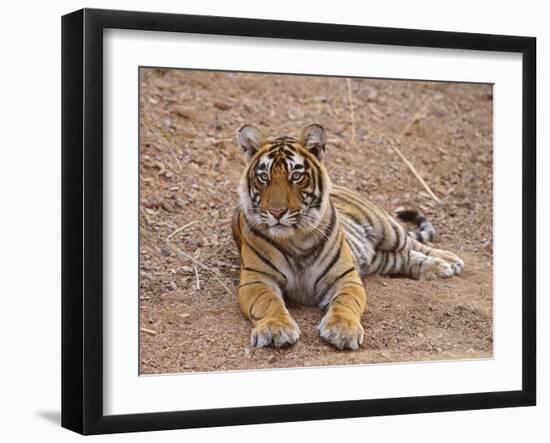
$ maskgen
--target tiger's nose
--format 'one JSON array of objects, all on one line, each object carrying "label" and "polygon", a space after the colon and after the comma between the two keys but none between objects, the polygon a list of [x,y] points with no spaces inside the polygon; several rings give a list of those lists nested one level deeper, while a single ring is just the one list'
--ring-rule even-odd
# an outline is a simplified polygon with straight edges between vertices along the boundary
[{"label": "tiger's nose", "polygon": [[288,210],[285,208],[269,208],[269,212],[277,219],[279,220],[286,212]]}]

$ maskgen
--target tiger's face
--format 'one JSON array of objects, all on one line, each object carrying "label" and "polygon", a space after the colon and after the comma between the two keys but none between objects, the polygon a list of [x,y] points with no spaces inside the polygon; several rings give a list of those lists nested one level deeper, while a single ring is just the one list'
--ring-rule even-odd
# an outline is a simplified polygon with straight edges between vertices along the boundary
[{"label": "tiger's face", "polygon": [[298,138],[284,136],[275,138],[264,138],[259,130],[247,124],[239,130],[239,142],[245,153],[248,163],[241,180],[239,192],[242,207],[250,226],[255,229],[264,231],[274,237],[287,237],[317,229],[327,205],[330,182],[322,161],[327,139],[325,130],[322,126],[316,124],[306,127]]}]

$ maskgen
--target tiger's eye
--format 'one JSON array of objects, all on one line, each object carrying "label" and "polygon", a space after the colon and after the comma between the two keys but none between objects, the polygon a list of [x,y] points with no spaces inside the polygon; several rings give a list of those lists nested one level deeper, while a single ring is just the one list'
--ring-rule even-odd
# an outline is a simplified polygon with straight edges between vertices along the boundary
[{"label": "tiger's eye", "polygon": [[258,175],[258,178],[260,182],[265,183],[267,182],[269,178],[268,174],[264,172]]},{"label": "tiger's eye", "polygon": [[297,182],[299,182],[303,177],[303,173],[299,172],[294,172],[291,177],[292,181]]}]

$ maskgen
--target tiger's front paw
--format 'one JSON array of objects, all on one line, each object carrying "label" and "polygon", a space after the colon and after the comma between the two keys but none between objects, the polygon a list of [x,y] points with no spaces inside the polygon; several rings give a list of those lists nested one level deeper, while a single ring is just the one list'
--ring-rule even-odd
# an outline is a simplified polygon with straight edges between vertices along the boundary
[{"label": "tiger's front paw", "polygon": [[256,326],[252,329],[250,342],[252,347],[259,347],[257,348],[268,346],[281,347],[285,345],[291,345],[297,342],[300,335],[300,330],[297,324],[289,315],[283,317],[269,318],[265,318],[258,322]]},{"label": "tiger's front paw", "polygon": [[359,320],[355,317],[351,315],[335,314],[330,311],[323,317],[318,328],[321,337],[326,341],[341,350],[346,349],[356,350],[362,345],[364,337],[364,330]]}]

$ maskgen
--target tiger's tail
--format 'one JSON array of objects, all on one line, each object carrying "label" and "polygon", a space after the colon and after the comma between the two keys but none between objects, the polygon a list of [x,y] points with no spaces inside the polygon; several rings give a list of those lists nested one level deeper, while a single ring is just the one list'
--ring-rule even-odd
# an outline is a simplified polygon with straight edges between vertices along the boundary
[{"label": "tiger's tail", "polygon": [[409,231],[408,235],[419,242],[424,243],[432,241],[436,234],[436,232],[433,226],[429,220],[422,214],[418,211],[414,210],[403,210],[396,213],[397,217],[402,221],[415,224],[419,229],[416,231]]}]

